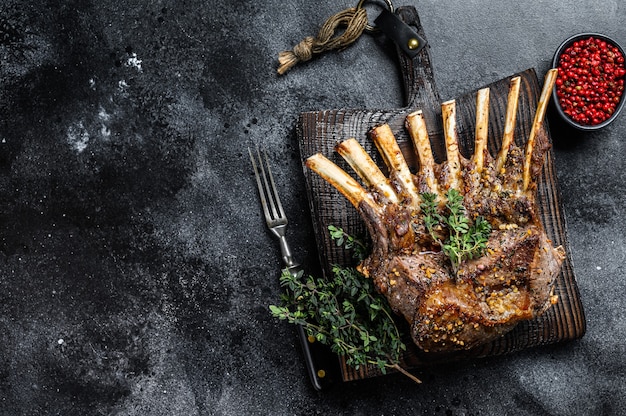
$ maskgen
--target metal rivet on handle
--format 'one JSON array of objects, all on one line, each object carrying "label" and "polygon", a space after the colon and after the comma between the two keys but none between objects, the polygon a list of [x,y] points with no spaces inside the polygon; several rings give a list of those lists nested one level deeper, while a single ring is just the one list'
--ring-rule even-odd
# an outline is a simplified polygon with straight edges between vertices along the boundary
[{"label": "metal rivet on handle", "polygon": [[420,45],[420,43],[418,39],[414,38],[410,38],[407,43],[407,47],[411,50],[413,50],[417,49]]}]

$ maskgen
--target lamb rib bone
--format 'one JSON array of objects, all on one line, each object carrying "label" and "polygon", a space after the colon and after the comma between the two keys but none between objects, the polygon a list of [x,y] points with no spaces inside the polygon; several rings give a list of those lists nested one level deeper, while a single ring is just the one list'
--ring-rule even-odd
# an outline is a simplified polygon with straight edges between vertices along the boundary
[{"label": "lamb rib bone", "polygon": [[380,196],[388,200],[392,203],[398,203],[398,198],[390,184],[390,182],[384,175],[375,163],[355,138],[351,138],[338,144],[335,149],[346,161],[357,174],[364,182],[366,186],[372,187],[377,190]]},{"label": "lamb rib bone", "polygon": [[482,172],[484,164],[485,154],[487,151],[489,108],[489,88],[484,88],[479,90],[476,97],[476,115],[475,138],[475,149],[473,157],[475,168],[478,173]]},{"label": "lamb rib bone", "polygon": [[318,153],[308,158],[305,165],[310,168],[347,198],[350,203],[357,209],[362,203],[370,207],[377,212],[381,208],[374,200],[370,194],[364,188],[342,169],[320,153]]},{"label": "lamb rib bone", "polygon": [[462,157],[459,151],[456,123],[456,100],[450,100],[441,104],[444,129],[444,134],[447,160],[444,163],[444,171],[447,167],[448,174],[446,179],[448,187],[459,190],[461,187],[461,161]]},{"label": "lamb rib bone", "polygon": [[422,184],[417,184],[420,188],[420,192],[426,192],[438,195],[438,199],[442,199],[435,176],[435,163],[429,138],[424,118],[422,111],[418,110],[408,115],[406,119],[405,124],[417,153],[419,162],[419,172],[418,177],[422,179]]},{"label": "lamb rib bone", "polygon": [[551,95],[552,88],[544,88],[549,85],[554,86],[555,81],[558,74],[558,69],[554,68],[547,72],[544,83],[544,87],[541,93],[534,119],[528,139],[525,156],[523,179],[523,189],[527,191],[530,181],[533,152],[538,133],[542,126],[543,122]]},{"label": "lamb rib bone", "polygon": [[370,132],[370,136],[377,147],[385,163],[390,171],[390,178],[396,187],[398,192],[405,195],[408,199],[410,204],[417,209],[419,208],[419,198],[417,189],[413,181],[413,177],[401,151],[388,124],[384,124],[373,128]]},{"label": "lamb rib bone", "polygon": [[[373,279],[378,290],[386,296],[392,309],[408,321],[414,342],[425,351],[447,351],[471,348],[500,336],[511,329],[520,321],[534,318],[545,312],[555,300],[553,294],[554,282],[564,258],[563,247],[553,247],[540,221],[536,205],[536,184],[533,179],[540,171],[549,144],[540,131],[550,91],[554,84],[554,75],[550,71],[546,78],[526,149],[519,148],[510,136],[495,161],[482,145],[487,139],[488,92],[482,89],[477,96],[475,153],[468,161],[459,153],[455,115],[455,101],[442,103],[447,160],[435,165],[422,114],[419,110],[407,116],[406,125],[416,150],[420,165],[417,174],[411,174],[388,125],[375,127],[370,133],[389,169],[389,182],[360,147],[350,140],[337,146],[338,150],[364,181],[366,190],[339,167],[319,153],[306,160],[306,165],[339,190],[355,207],[365,222],[372,240],[372,253],[358,266],[365,276]],[[479,216],[485,217],[493,229],[481,257],[464,259],[455,269],[439,246],[450,230],[442,229],[442,240],[436,240],[426,230],[419,206],[419,194],[434,191],[441,200],[437,208],[441,215],[447,215],[443,189],[455,189],[462,195],[466,215],[472,221]],[[507,131],[513,131],[520,81],[512,79],[506,117]]]},{"label": "lamb rib bone", "polygon": [[502,138],[501,147],[496,160],[496,171],[500,172],[503,167],[510,148],[514,138],[514,133],[518,108],[520,84],[521,78],[518,76],[511,79],[509,89],[505,119],[504,133]]}]

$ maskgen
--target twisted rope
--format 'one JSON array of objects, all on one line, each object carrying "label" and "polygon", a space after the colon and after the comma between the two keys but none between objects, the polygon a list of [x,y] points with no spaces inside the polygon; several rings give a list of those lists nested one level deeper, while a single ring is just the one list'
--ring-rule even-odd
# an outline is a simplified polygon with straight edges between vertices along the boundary
[{"label": "twisted rope", "polygon": [[[362,33],[368,23],[366,10],[363,8],[349,8],[338,13],[330,17],[324,24],[316,37],[309,36],[305,38],[291,50],[279,53],[278,62],[279,60],[278,74],[282,75],[299,62],[304,62],[310,60],[314,55],[322,53],[326,51],[345,48],[356,41]],[[339,35],[335,37],[335,32],[342,27],[346,29]]]}]

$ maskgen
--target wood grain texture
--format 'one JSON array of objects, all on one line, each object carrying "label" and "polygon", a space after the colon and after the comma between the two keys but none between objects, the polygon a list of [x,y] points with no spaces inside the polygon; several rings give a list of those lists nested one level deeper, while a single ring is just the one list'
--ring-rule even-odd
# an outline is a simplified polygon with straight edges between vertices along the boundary
[{"label": "wood grain texture", "polygon": [[[297,130],[302,161],[312,154],[320,152],[350,173],[349,167],[333,149],[337,143],[349,138],[356,138],[384,171],[384,165],[373,144],[367,137],[367,132],[377,124],[388,123],[397,139],[410,167],[416,169],[417,159],[410,139],[404,125],[405,116],[418,108],[424,112],[431,142],[437,162],[442,162],[444,155],[440,102],[434,81],[428,48],[426,46],[415,59],[408,59],[399,52],[399,62],[407,94],[406,107],[388,110],[339,109],[310,112],[300,114]],[[537,194],[540,215],[547,234],[555,244],[565,247],[567,255],[556,283],[555,292],[559,297],[558,303],[537,319],[520,323],[511,331],[496,341],[468,351],[443,354],[423,353],[407,338],[408,351],[402,359],[408,368],[420,368],[444,362],[505,354],[536,346],[557,343],[582,337],[586,329],[585,317],[574,274],[567,242],[567,233],[551,149],[546,156],[541,175],[538,179]],[[328,275],[333,264],[350,265],[355,263],[348,252],[335,246],[326,228],[332,224],[343,228],[352,235],[366,236],[366,229],[357,212],[345,198],[313,172],[304,167],[304,173],[314,229],[324,273]],[[518,145],[523,145],[530,132],[540,91],[540,87],[535,70],[530,69],[490,84],[490,97],[488,149],[493,156],[497,155],[504,130],[504,122],[510,78],[519,75],[521,80],[518,114],[514,138]],[[461,153],[469,158],[474,151],[475,100],[476,90],[457,98],[457,125]],[[374,367],[362,367],[358,370],[348,367],[341,359],[342,377],[346,381],[381,375]],[[407,6],[398,10],[399,17],[416,28],[425,38],[416,10]],[[540,135],[545,140],[551,140],[547,120]]]}]

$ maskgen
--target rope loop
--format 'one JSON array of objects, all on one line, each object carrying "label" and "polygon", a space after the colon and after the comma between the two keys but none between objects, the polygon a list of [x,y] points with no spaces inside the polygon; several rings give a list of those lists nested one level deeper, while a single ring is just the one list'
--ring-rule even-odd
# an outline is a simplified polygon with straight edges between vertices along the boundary
[{"label": "rope loop", "polygon": [[[285,73],[299,62],[305,62],[313,58],[313,56],[327,51],[343,49],[355,42],[361,35],[368,25],[368,20],[366,10],[360,7],[346,9],[330,17],[324,24],[316,37],[306,37],[291,50],[281,52],[278,57],[279,65],[277,72],[280,76]],[[345,28],[342,33],[336,35],[337,30]]]}]

